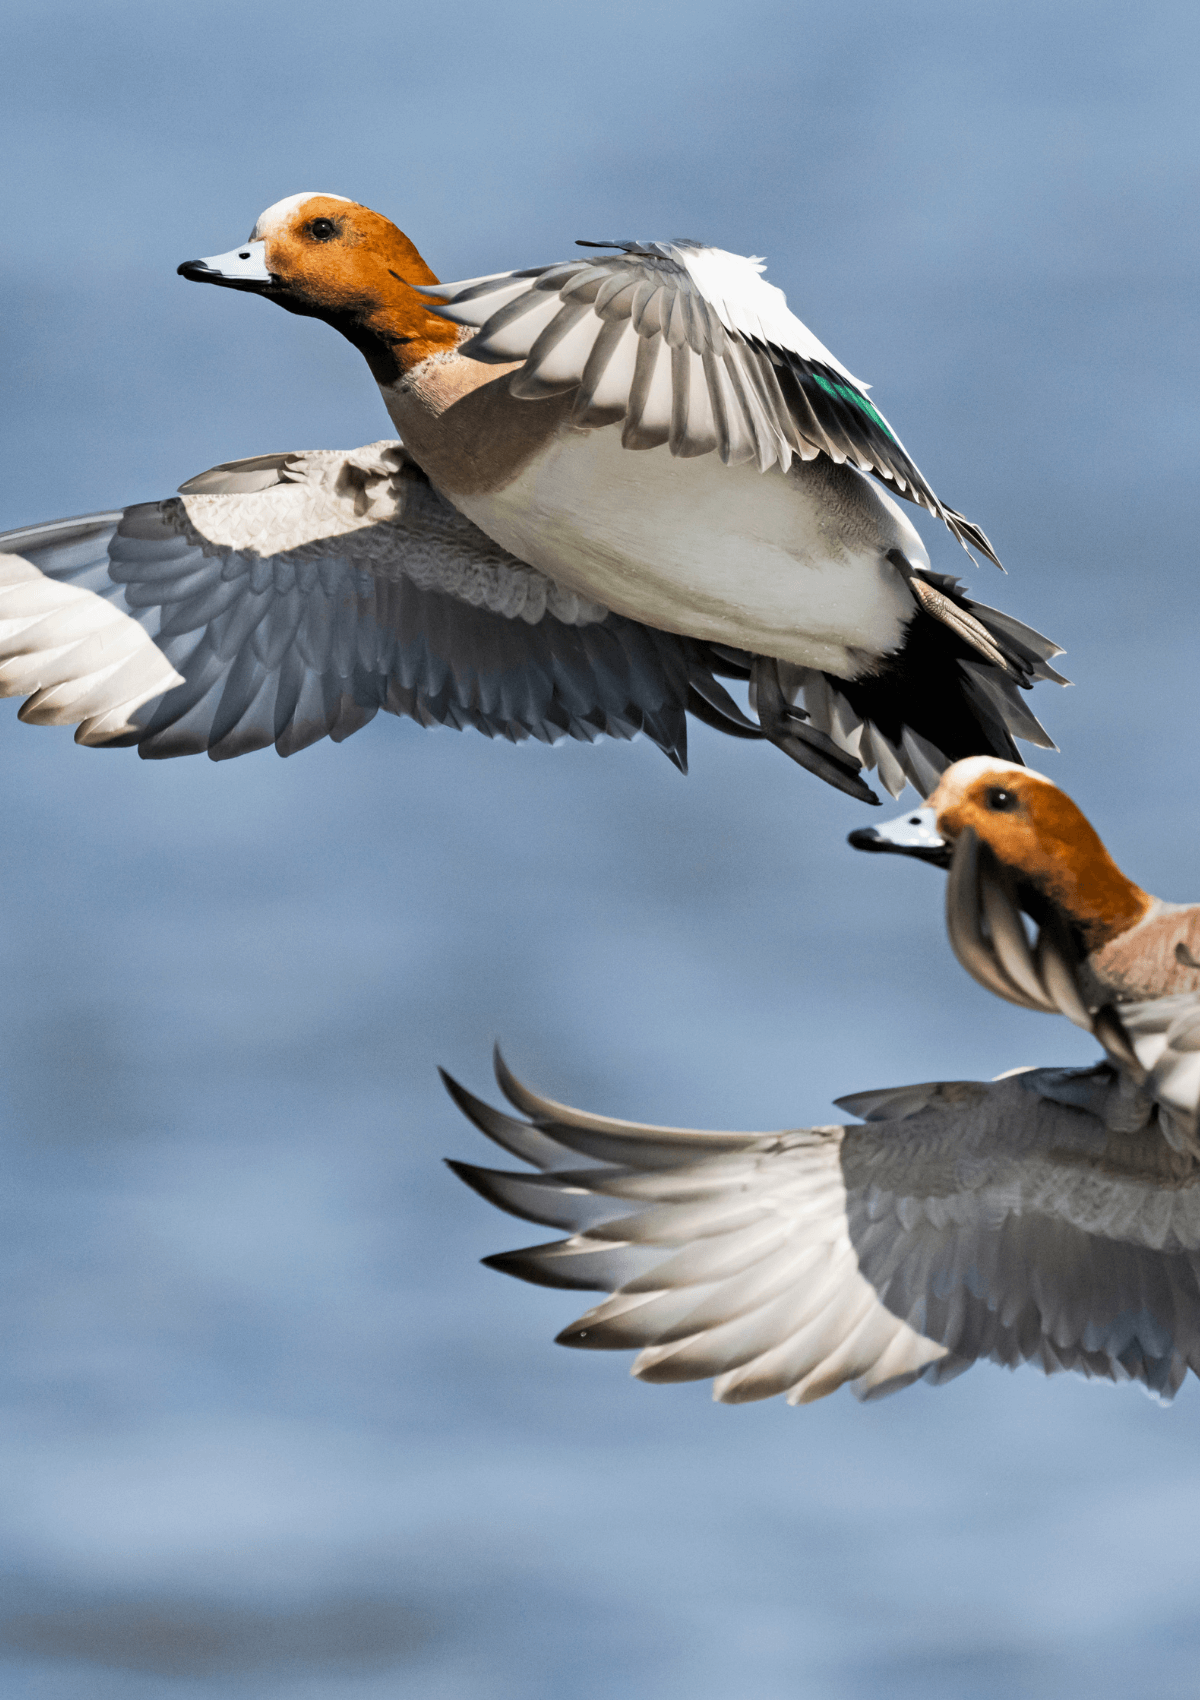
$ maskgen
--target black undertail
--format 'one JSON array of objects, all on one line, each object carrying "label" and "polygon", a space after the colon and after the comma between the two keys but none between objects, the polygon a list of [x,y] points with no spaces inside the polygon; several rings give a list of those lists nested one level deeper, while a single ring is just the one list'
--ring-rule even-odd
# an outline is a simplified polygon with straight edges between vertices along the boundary
[{"label": "black undertail", "polygon": [[[920,576],[982,624],[1009,664],[1009,672],[1002,671],[944,622],[917,606],[902,649],[883,659],[875,673],[849,681],[826,674],[829,683],[861,719],[870,723],[894,746],[901,745],[906,727],[940,752],[949,763],[974,755],[993,755],[1019,764],[1022,760],[1013,735],[1027,737],[1037,725],[1026,706],[1028,688],[1038,678],[1062,679],[1046,662],[1058,648],[1028,629],[965,596],[955,578],[926,571]],[[1044,733],[1038,741],[1045,747],[1054,747]]]},{"label": "black undertail", "polygon": [[[955,577],[908,568],[908,577],[920,580],[903,646],[857,680],[783,663],[718,644],[694,642],[689,650],[688,712],[720,730],[742,737],[764,736],[834,786],[869,802],[879,801],[861,777],[862,768],[880,765],[885,784],[894,791],[898,773],[924,795],[950,763],[977,754],[1021,763],[1016,738],[1046,749],[1055,747],[1029,706],[1028,689],[1039,680],[1068,683],[1049,663],[1060,647],[1032,628],[965,595]],[[721,677],[749,681],[759,720],[758,726],[741,713],[718,681]],[[954,609],[969,617],[964,621],[947,621]],[[890,752],[887,775],[882,772],[885,748]]]},{"label": "black undertail", "polygon": [[952,763],[969,756],[989,754],[1018,763],[1021,758],[1011,733],[993,710],[971,698],[960,662],[978,658],[967,644],[936,619],[919,609],[911,623],[905,648],[885,660],[877,674],[853,682],[829,679],[858,715],[878,728],[893,746],[900,743],[906,726],[936,748]]}]

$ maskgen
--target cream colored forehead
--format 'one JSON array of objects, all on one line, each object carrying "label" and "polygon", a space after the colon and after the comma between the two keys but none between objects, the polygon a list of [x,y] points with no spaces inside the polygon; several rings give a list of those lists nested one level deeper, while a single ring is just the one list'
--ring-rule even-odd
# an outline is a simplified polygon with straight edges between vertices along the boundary
[{"label": "cream colored forehead", "polygon": [[279,200],[260,214],[251,233],[251,240],[263,239],[280,231],[289,223],[293,214],[307,201],[318,198],[355,204],[347,197],[316,191],[305,191]]},{"label": "cream colored forehead", "polygon": [[1019,777],[1049,785],[1053,784],[1045,776],[1021,765],[986,756],[979,756],[964,759],[952,765],[943,775],[930,800],[936,799],[938,806],[943,807],[965,795],[980,781],[986,779],[1002,785]]}]

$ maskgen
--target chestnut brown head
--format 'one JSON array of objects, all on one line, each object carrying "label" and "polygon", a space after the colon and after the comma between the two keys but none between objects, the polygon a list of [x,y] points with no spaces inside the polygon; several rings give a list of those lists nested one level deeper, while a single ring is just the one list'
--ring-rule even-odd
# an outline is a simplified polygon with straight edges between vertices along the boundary
[{"label": "chestnut brown head", "polygon": [[432,313],[414,287],[438,281],[409,239],[389,220],[361,204],[336,195],[305,192],[277,202],[260,215],[247,241],[230,252],[180,264],[178,274],[195,281],[259,294],[294,313],[324,319],[361,350],[378,382],[387,384],[431,354],[456,346],[458,329]]}]

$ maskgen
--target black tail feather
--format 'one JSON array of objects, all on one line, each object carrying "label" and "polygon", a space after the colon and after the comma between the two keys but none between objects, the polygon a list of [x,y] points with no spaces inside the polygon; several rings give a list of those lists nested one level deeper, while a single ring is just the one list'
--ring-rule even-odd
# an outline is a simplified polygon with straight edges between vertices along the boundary
[{"label": "black tail feather", "polygon": [[[893,746],[901,743],[905,727],[923,739],[950,763],[969,756],[988,754],[1019,763],[1022,758],[1013,739],[1043,732],[1016,692],[1027,689],[1036,678],[1062,678],[1045,664],[1048,655],[1059,653],[1057,647],[1026,627],[969,599],[949,576],[926,573],[939,591],[977,619],[988,631],[1009,664],[1009,673],[982,662],[978,652],[946,624],[918,608],[908,629],[904,646],[884,661],[876,673],[849,682],[826,674],[829,684],[862,720],[870,722]],[[990,691],[978,688],[977,679],[982,672],[989,679]],[[1005,698],[1011,698],[1011,714],[1005,714]],[[1055,747],[1043,733],[1044,747]]]}]

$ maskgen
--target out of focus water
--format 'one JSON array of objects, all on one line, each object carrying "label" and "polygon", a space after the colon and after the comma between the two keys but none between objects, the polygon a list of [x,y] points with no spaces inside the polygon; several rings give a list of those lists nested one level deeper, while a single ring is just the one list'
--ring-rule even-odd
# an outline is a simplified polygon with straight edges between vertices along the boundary
[{"label": "out of focus water", "polygon": [[[592,1108],[644,1119],[765,1128],[828,1119],[833,1096],[867,1086],[1087,1057],[1073,1029],[998,1004],[960,974],[943,943],[937,875],[851,855],[842,840],[867,814],[766,752],[697,730],[686,782],[650,747],[519,749],[390,722],[295,758],[149,764],[21,725],[0,708],[0,1083],[4,1233],[0,1241],[0,1688],[21,1700],[601,1697],[1187,1696],[1196,1690],[1200,1459],[1194,1383],[1164,1412],[1137,1392],[991,1370],[864,1409],[843,1394],[811,1409],[713,1407],[704,1388],[642,1388],[617,1357],[552,1347],[575,1302],[480,1270],[478,1257],[534,1237],[463,1190],[438,1161],[482,1152],[437,1086],[438,1061],[483,1091],[494,1037],[531,1083]],[[1037,702],[1065,753],[1041,764],[1093,813],[1121,862],[1163,896],[1196,894],[1196,20],[1191,8],[885,6],[442,7],[215,3],[166,10],[131,1],[101,10],[59,3],[1,13],[14,75],[5,108],[3,525],[160,495],[208,463],[273,448],[363,443],[388,429],[359,358],[322,328],[172,277],[177,261],[236,242],[265,203],[307,184],[357,195],[398,218],[445,276],[554,259],[578,236],[694,234],[767,256],[796,308],[874,392],[939,491],[987,527],[1011,571],[971,581],[1066,643],[1074,689]],[[958,571],[954,546],[927,530],[939,567]]]}]

